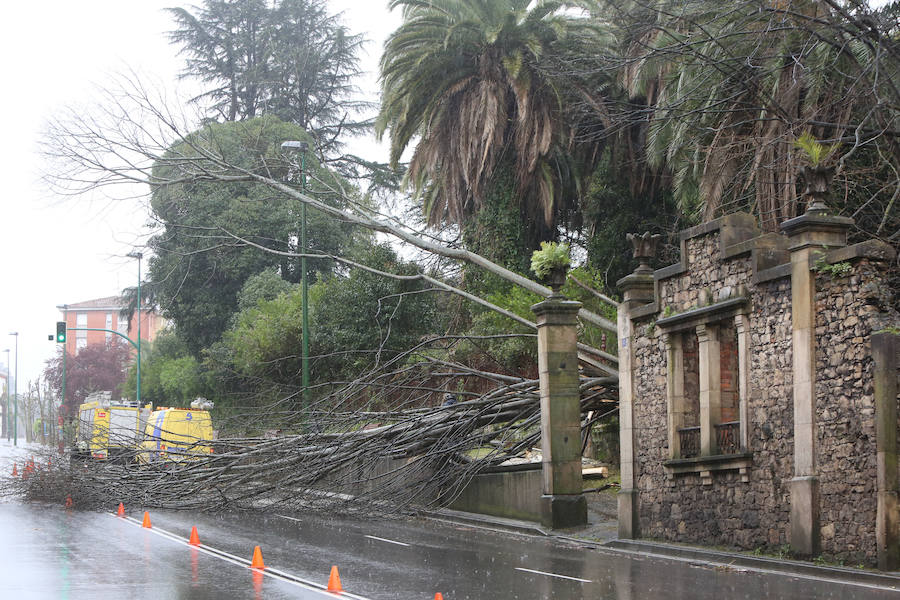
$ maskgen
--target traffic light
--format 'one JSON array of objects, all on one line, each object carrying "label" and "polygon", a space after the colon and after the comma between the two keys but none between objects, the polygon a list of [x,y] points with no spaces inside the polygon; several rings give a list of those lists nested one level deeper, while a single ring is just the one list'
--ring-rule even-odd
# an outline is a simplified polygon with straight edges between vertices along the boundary
[{"label": "traffic light", "polygon": [[66,322],[56,322],[56,343],[66,343]]}]

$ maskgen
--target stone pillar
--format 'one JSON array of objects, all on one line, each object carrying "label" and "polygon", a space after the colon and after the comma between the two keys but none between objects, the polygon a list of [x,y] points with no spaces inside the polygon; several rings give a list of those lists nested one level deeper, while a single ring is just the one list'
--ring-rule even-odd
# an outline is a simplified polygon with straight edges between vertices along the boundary
[{"label": "stone pillar", "polygon": [[583,491],[581,448],[580,398],[576,332],[577,314],[582,304],[555,296],[531,307],[537,318],[538,342],[538,363],[540,383],[542,454],[542,523],[552,529],[578,526],[587,524],[587,509]]},{"label": "stone pillar", "polygon": [[681,458],[680,438],[679,431],[684,426],[685,418],[685,405],[683,357],[683,339],[680,333],[663,334],[667,357],[667,387],[668,439],[670,459]]},{"label": "stone pillar", "polygon": [[750,388],[749,383],[750,364],[749,341],[749,318],[744,314],[735,315],[734,320],[738,343],[739,389],[740,447],[742,452],[746,452],[749,445],[750,426],[749,401]]},{"label": "stone pillar", "polygon": [[710,324],[701,324],[696,327],[699,345],[698,349],[699,375],[699,399],[701,442],[701,455],[710,456],[718,454],[718,450],[715,426],[721,421],[721,345],[719,339],[717,326]]},{"label": "stone pillar", "polygon": [[872,334],[871,338],[874,372],[874,390],[876,429],[877,469],[877,497],[876,538],[878,569],[892,571],[900,569],[900,501],[898,497],[900,486],[898,481],[897,424],[898,362],[900,351],[900,335],[888,332]]},{"label": "stone pillar", "polygon": [[808,208],[805,214],[785,222],[781,226],[788,237],[791,257],[793,379],[794,437],[794,477],[791,483],[791,547],[800,556],[814,556],[820,554],[820,519],[819,485],[816,460],[816,389],[815,332],[815,274],[810,269],[810,262],[815,252],[846,245],[847,231],[853,223],[852,219],[830,215],[823,201],[827,191],[828,172],[807,170],[805,196]]},{"label": "stone pillar", "polygon": [[633,273],[618,281],[617,286],[622,290],[623,300],[617,311],[617,323],[619,343],[619,393],[621,485],[618,497],[618,537],[624,539],[640,538],[639,517],[639,495],[637,487],[637,470],[635,448],[633,367],[633,325],[630,314],[633,309],[654,301],[654,283],[653,272],[648,263],[653,256],[660,236],[646,233],[641,236],[631,234],[627,236],[634,246],[634,257],[640,260],[640,265]]}]

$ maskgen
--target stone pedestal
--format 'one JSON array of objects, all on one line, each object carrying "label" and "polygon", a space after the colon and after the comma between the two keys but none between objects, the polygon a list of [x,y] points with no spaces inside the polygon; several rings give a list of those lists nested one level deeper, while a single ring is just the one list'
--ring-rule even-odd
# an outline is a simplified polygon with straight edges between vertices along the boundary
[{"label": "stone pedestal", "polygon": [[582,303],[565,300],[561,297],[553,297],[531,307],[537,318],[538,340],[538,364],[540,384],[542,450],[542,523],[549,528],[564,528],[587,524],[586,502],[582,494],[580,398],[577,349],[576,317]]},{"label": "stone pedestal", "polygon": [[820,521],[819,482],[817,476],[801,476],[792,478],[790,487],[791,495],[791,547],[797,555],[808,558],[815,556],[821,553],[820,538]]},{"label": "stone pedestal", "polygon": [[618,536],[623,539],[636,539],[640,537],[639,520],[639,493],[636,488],[637,478],[634,420],[633,367],[633,354],[632,345],[634,334],[630,311],[653,301],[654,295],[654,281],[651,270],[647,267],[640,267],[636,272],[618,281],[617,286],[622,290],[624,299],[618,308],[619,370],[620,458],[621,480],[621,488],[618,497]]},{"label": "stone pedestal", "polygon": [[892,571],[900,568],[900,477],[898,473],[897,406],[898,384],[898,358],[900,354],[900,335],[885,331],[871,335],[874,372],[874,388],[876,420],[877,472],[877,491],[876,540],[879,569]]},{"label": "stone pedestal", "polygon": [[818,555],[821,547],[820,510],[816,444],[817,419],[816,400],[815,319],[815,273],[809,270],[813,254],[828,248],[845,246],[852,219],[830,215],[821,198],[811,196],[808,200],[810,208],[805,214],[783,223],[781,227],[788,237],[791,256],[792,332],[794,439],[794,477],[791,483],[791,546],[797,554],[808,557]]}]

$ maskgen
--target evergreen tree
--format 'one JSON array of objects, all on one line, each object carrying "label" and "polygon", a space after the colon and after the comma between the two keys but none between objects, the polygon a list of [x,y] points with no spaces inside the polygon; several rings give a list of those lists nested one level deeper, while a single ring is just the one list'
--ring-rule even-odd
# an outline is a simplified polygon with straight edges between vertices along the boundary
[{"label": "evergreen tree", "polygon": [[198,79],[209,87],[193,100],[205,106],[212,118],[230,121],[248,119],[265,114],[273,114],[310,132],[320,153],[328,154],[339,147],[341,134],[363,131],[367,124],[354,120],[354,115],[366,104],[352,99],[355,91],[352,80],[359,72],[357,55],[363,42],[363,36],[350,34],[340,22],[339,16],[328,14],[326,0],[278,0],[271,5],[263,0],[204,0],[203,5],[194,9],[169,8],[178,28],[169,33],[172,42],[181,46],[187,62],[181,77]]}]

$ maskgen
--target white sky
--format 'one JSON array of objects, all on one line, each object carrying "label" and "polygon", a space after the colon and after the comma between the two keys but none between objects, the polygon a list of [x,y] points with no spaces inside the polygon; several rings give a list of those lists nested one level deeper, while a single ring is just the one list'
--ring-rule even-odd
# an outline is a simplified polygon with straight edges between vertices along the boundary
[{"label": "white sky", "polygon": [[[137,283],[137,263],[123,256],[144,239],[147,216],[140,201],[114,202],[54,197],[39,179],[44,166],[36,148],[46,121],[66,106],[90,105],[96,87],[127,67],[174,90],[177,74],[183,64],[164,34],[173,27],[163,7],[199,4],[174,0],[35,0],[6,5],[4,19],[7,25],[0,39],[0,55],[5,56],[3,93],[0,97],[0,112],[4,117],[0,165],[4,192],[0,204],[0,363],[5,362],[4,348],[11,349],[11,369],[15,371],[15,338],[6,334],[18,330],[18,392],[23,392],[27,381],[37,378],[56,345],[47,339],[60,315],[55,306],[118,294],[125,287]],[[359,85],[376,100],[377,92],[375,74],[383,40],[400,22],[399,13],[389,14],[386,0],[329,0],[334,12],[344,11],[345,22],[353,33],[365,33],[370,42],[362,66],[372,74]],[[380,153],[374,142],[363,141],[354,151],[365,156]]]}]

